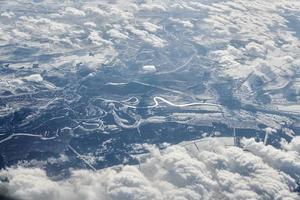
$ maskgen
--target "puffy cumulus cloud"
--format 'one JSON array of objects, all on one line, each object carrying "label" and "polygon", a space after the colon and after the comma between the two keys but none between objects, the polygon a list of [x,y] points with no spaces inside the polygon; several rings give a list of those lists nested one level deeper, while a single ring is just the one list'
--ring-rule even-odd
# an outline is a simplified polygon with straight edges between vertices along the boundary
[{"label": "puffy cumulus cloud", "polygon": [[12,39],[11,35],[6,32],[1,28],[0,29],[0,45],[4,45],[8,44],[11,39]]},{"label": "puffy cumulus cloud", "polygon": [[[114,58],[110,56],[116,54],[115,49],[110,47],[111,46],[103,46],[103,51],[102,49],[101,53],[96,53],[91,55],[87,54],[79,55],[71,55],[63,57],[60,58],[55,60],[53,64],[60,66],[64,66],[65,70],[71,71],[75,71],[80,69],[85,68],[89,69],[93,71],[99,69],[103,64],[107,64]],[[97,36],[99,35],[94,35],[98,37],[93,37],[95,43],[100,44],[106,44],[106,40],[101,40],[103,39]]]},{"label": "puffy cumulus cloud", "polygon": [[183,27],[188,28],[193,28],[194,27],[193,23],[187,20],[181,20],[177,18],[170,18],[171,21],[183,26]]},{"label": "puffy cumulus cloud", "polygon": [[107,33],[110,37],[118,39],[126,39],[129,37],[125,34],[120,32],[119,30],[115,29],[109,29],[111,30],[107,31]]},{"label": "puffy cumulus cloud", "polygon": [[93,28],[97,26],[94,22],[85,22],[84,25],[88,27],[92,27]]},{"label": "puffy cumulus cloud", "polygon": [[201,140],[194,143],[170,146],[162,151],[152,146],[148,146],[150,153],[140,166],[121,166],[99,170],[94,172],[86,170],[73,170],[70,178],[58,181],[51,180],[42,169],[32,168],[13,167],[0,172],[1,180],[9,180],[0,182],[0,190],[11,196],[26,199],[43,199],[47,200],[58,199],[102,200],[111,199],[132,199],[141,200],[154,199],[161,200],[176,199],[180,200],[205,199],[299,199],[299,194],[293,192],[298,185],[300,170],[300,153],[299,149],[300,143],[299,137],[295,137],[289,144],[285,144],[284,150],[276,149],[271,146],[265,146],[262,142],[258,143],[253,140],[243,140],[244,149],[236,147],[227,147],[214,139],[208,139],[204,145]]},{"label": "puffy cumulus cloud", "polygon": [[142,72],[146,74],[151,73],[155,73],[157,70],[155,66],[153,65],[146,65],[142,67]]},{"label": "puffy cumulus cloud", "polygon": [[251,43],[247,44],[245,49],[246,51],[250,56],[257,57],[263,56],[265,53],[265,51],[264,46],[254,42],[249,42]]},{"label": "puffy cumulus cloud", "polygon": [[300,169],[299,150],[297,153],[297,147],[299,147],[299,137],[296,137],[289,145],[289,151],[284,151],[277,149],[275,149],[271,146],[263,146],[258,143],[255,142],[254,139],[244,141],[244,145],[246,149],[250,151],[253,154],[260,157],[266,163],[274,168],[279,170],[280,171],[284,172],[292,177],[296,178],[300,178],[299,175]]},{"label": "puffy cumulus cloud", "polygon": [[43,81],[43,77],[39,74],[34,74],[30,75],[26,77],[24,77],[25,80],[35,82],[42,82]]},{"label": "puffy cumulus cloud", "polygon": [[89,41],[91,41],[93,44],[101,46],[104,44],[111,44],[110,42],[104,39],[100,36],[99,32],[98,32],[94,30],[90,32],[88,37]]},{"label": "puffy cumulus cloud", "polygon": [[106,16],[108,15],[105,11],[105,10],[98,8],[100,7],[94,6],[86,5],[88,6],[83,6],[83,10],[84,10],[88,13],[90,13],[98,15],[104,17],[102,16]]},{"label": "puffy cumulus cloud", "polygon": [[135,35],[145,42],[154,46],[154,47],[161,48],[165,46],[166,45],[166,41],[157,36],[153,34],[148,32],[148,31],[138,29],[135,27],[131,25],[129,25],[125,28],[134,35]]},{"label": "puffy cumulus cloud", "polygon": [[139,8],[140,10],[147,11],[152,11],[163,12],[167,11],[167,9],[164,5],[156,3],[146,3],[142,4]]},{"label": "puffy cumulus cloud", "polygon": [[[15,58],[13,54],[19,46],[25,46],[29,49],[33,49],[36,56],[47,54],[55,54],[59,53],[63,56],[68,52],[80,50],[88,51],[104,44],[112,47],[114,43],[130,38],[134,41],[146,42],[154,47],[160,48],[166,45],[166,42],[161,35],[154,35],[155,31],[162,28],[152,23],[143,23],[152,19],[139,18],[135,16],[143,12],[142,8],[147,9],[151,12],[155,12],[156,8],[163,7],[160,2],[156,2],[155,5],[149,2],[145,2],[141,5],[132,0],[126,1],[101,2],[93,0],[81,2],[72,0],[68,1],[45,0],[37,2],[23,2],[1,1],[0,12],[0,42],[1,46],[9,46],[11,53],[3,54],[1,60],[14,60]],[[117,39],[111,42],[106,40],[107,36]],[[133,31],[129,31],[125,28],[121,29],[118,27],[126,27],[131,26]],[[54,60],[48,59],[49,64]],[[31,60],[28,57],[23,60]],[[19,12],[21,6],[23,11]],[[34,15],[31,10],[35,10]],[[113,58],[116,54],[110,56]]]},{"label": "puffy cumulus cloud", "polygon": [[297,137],[295,138],[288,144],[284,146],[287,150],[292,151],[298,152],[299,154],[300,150],[300,137]]},{"label": "puffy cumulus cloud", "polygon": [[146,30],[150,32],[154,32],[153,33],[160,29],[162,29],[162,27],[150,22],[146,22],[148,21],[144,22],[143,21],[143,26],[145,29]]},{"label": "puffy cumulus cloud", "polygon": [[[292,13],[297,16],[300,14],[294,8],[300,8],[299,1],[292,0],[283,2],[263,1],[255,1],[233,0],[235,1],[214,2],[210,4],[204,4],[196,2],[191,2],[187,5],[203,12],[207,12],[207,16],[203,17],[203,22],[198,23],[199,28],[203,29],[202,35],[198,36],[194,36],[194,41],[208,46],[222,44],[223,49],[218,48],[210,52],[211,58],[221,63],[219,76],[230,76],[235,79],[244,79],[248,77],[249,73],[253,72],[253,75],[261,76],[263,68],[253,66],[262,66],[258,63],[265,62],[269,66],[271,71],[275,73],[275,77],[269,79],[276,80],[285,75],[281,73],[296,74],[289,70],[292,66],[293,57],[299,57],[299,38],[292,32],[285,13]],[[230,46],[233,40],[238,41],[235,45],[240,52],[238,56],[226,46]],[[283,63],[285,56],[292,56],[288,59],[292,62]],[[220,50],[225,51],[222,56],[214,57]],[[268,73],[263,75],[268,77]]]},{"label": "puffy cumulus cloud", "polygon": [[79,10],[75,8],[71,7],[66,7],[63,13],[64,14],[74,16],[86,16],[85,12],[81,10]]},{"label": "puffy cumulus cloud", "polygon": [[16,15],[12,12],[4,12],[0,14],[0,16],[10,18],[14,17]]}]

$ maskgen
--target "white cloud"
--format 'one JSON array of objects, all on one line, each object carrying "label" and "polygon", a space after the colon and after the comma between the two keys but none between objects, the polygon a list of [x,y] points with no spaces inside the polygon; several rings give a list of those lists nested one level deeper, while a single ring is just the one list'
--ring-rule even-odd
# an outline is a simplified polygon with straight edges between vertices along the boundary
[{"label": "white cloud", "polygon": [[299,180],[300,168],[300,151],[297,152],[297,148],[300,144],[299,143],[299,137],[297,137],[291,142],[290,146],[291,146],[288,151],[283,151],[275,148],[271,146],[264,146],[260,144],[262,143],[256,143],[253,139],[244,141],[244,145],[246,149],[250,151],[253,154],[259,157],[266,163],[270,166],[289,175],[294,178],[298,178]]},{"label": "white cloud", "polygon": [[47,200],[62,199],[68,200],[75,199],[82,200],[137,199],[150,200],[197,199],[299,199],[298,194],[291,192],[296,186],[296,181],[299,181],[300,163],[300,157],[299,153],[300,140],[296,137],[290,144],[286,144],[288,150],[280,150],[270,146],[265,146],[252,140],[244,140],[245,150],[235,147],[227,147],[210,138],[207,145],[202,145],[200,140],[198,150],[191,144],[184,147],[179,145],[171,146],[161,151],[152,146],[148,146],[150,154],[144,163],[139,166],[121,166],[99,170],[95,172],[84,170],[73,170],[70,178],[58,181],[54,181],[47,177],[43,170],[35,168],[26,168],[18,167],[0,171],[0,177],[8,177],[9,182],[0,182],[0,190],[7,191],[9,195],[26,199],[43,199]]},{"label": "white cloud", "polygon": [[295,137],[292,141],[285,146],[286,149],[290,151],[294,151],[299,153],[300,155],[300,137]]},{"label": "white cloud", "polygon": [[81,10],[77,9],[73,7],[69,7],[65,8],[64,14],[68,15],[79,16],[86,16],[85,12]]},{"label": "white cloud", "polygon": [[93,30],[94,31],[91,31],[88,37],[91,42],[97,45],[103,46],[101,45],[105,44],[111,44],[110,42],[104,39],[100,36],[98,32]]},{"label": "white cloud", "polygon": [[139,9],[141,10],[152,11],[165,12],[167,10],[164,5],[158,4],[146,4],[148,3],[140,5]]},{"label": "white cloud", "polygon": [[102,9],[101,9],[96,6],[84,6],[83,8],[86,12],[90,12],[101,16],[105,16],[108,14]]},{"label": "white cloud", "polygon": [[16,15],[12,12],[3,12],[3,14],[2,12],[0,16],[10,18],[14,17]]},{"label": "white cloud", "polygon": [[154,46],[155,47],[161,48],[165,46],[166,45],[166,41],[155,35],[143,30],[138,29],[131,25],[129,25],[125,28],[133,34],[137,36],[145,42],[150,44]]},{"label": "white cloud", "polygon": [[98,26],[93,22],[85,22],[84,25],[90,27],[94,28],[94,27]]},{"label": "white cloud", "polygon": [[186,28],[193,28],[194,27],[193,23],[187,20],[183,20],[176,18],[170,18],[171,21],[176,23]]},{"label": "white cloud", "polygon": [[5,45],[9,43],[9,42],[12,38],[9,33],[8,33],[0,27],[0,45]]},{"label": "white cloud", "polygon": [[156,67],[153,65],[146,65],[142,67],[142,69],[143,73],[147,73],[145,74],[151,73],[155,73],[156,71]]},{"label": "white cloud", "polygon": [[22,78],[28,81],[35,82],[42,82],[43,81],[43,77],[39,74],[34,74],[30,75]]},{"label": "white cloud", "polygon": [[115,29],[109,29],[111,30],[107,31],[107,33],[110,37],[118,39],[126,39],[129,37],[125,34],[120,32],[119,30]]},{"label": "white cloud", "polygon": [[[194,41],[208,46],[220,44],[229,47],[232,40],[236,40],[240,42],[240,46],[237,47],[238,51],[232,51],[228,48],[217,49],[210,52],[211,58],[220,63],[219,68],[218,75],[228,77],[235,79],[246,80],[243,84],[247,89],[245,91],[237,90],[238,95],[245,101],[246,93],[257,92],[250,88],[251,80],[248,76],[250,74],[257,76],[265,80],[261,89],[267,90],[271,90],[275,88],[275,83],[277,88],[283,88],[289,79],[282,77],[290,77],[296,73],[292,68],[294,59],[299,56],[299,39],[293,33],[287,23],[287,20],[282,13],[295,13],[295,7],[300,8],[299,2],[293,0],[284,2],[256,1],[233,0],[235,1],[217,2],[205,5],[198,3],[191,2],[189,5],[209,14],[203,18],[203,22],[199,23],[199,27],[204,30],[203,35],[198,36],[194,36]],[[269,73],[263,72],[267,65]],[[282,41],[283,45],[281,46],[279,41]],[[274,98],[271,95],[272,103]],[[217,58],[213,56],[217,54]]]},{"label": "white cloud", "polygon": [[245,49],[247,54],[249,54],[251,56],[255,57],[259,57],[264,56],[266,52],[265,51],[265,50],[262,45],[259,44],[254,42],[250,42],[250,43],[246,45],[246,49]]},{"label": "white cloud", "polygon": [[[57,66],[64,67],[66,67],[65,71],[66,70],[70,71],[74,71],[78,70],[78,67],[83,67],[94,71],[95,70],[99,69],[102,65],[107,63],[111,61],[117,54],[115,51],[115,49],[110,46],[103,46],[103,51],[102,49],[101,53],[96,53],[92,55],[85,54],[80,56],[76,55],[65,56],[55,60],[53,63]],[[101,45],[103,44],[99,42],[105,42],[107,41],[97,40],[96,39],[95,44],[97,44]],[[98,48],[101,49],[101,47]]]},{"label": "white cloud", "polygon": [[143,26],[145,29],[146,30],[153,33],[162,28],[160,27],[162,26],[159,26],[150,22],[143,22]]}]

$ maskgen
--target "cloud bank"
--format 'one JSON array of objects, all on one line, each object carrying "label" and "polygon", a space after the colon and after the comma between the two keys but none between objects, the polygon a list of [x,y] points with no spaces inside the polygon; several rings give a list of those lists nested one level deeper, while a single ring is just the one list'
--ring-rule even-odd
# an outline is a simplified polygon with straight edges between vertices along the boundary
[{"label": "cloud bank", "polygon": [[244,148],[232,147],[227,147],[212,138],[206,145],[198,144],[196,149],[193,144],[184,146],[180,145],[169,146],[165,150],[160,150],[153,146],[148,146],[150,153],[146,160],[139,166],[124,166],[104,169],[96,171],[80,170],[73,170],[70,178],[59,181],[52,181],[42,169],[32,168],[13,167],[0,172],[1,180],[8,180],[0,182],[0,191],[16,198],[38,200],[42,199],[49,200],[60,199],[69,200],[101,200],[118,199],[127,200],[132,199],[141,200],[154,199],[160,200],[224,199],[299,199],[299,195],[294,191],[299,187],[300,161],[300,137],[295,137],[292,142],[283,144],[283,149],[276,149],[271,146],[266,146],[261,142],[256,142],[252,139],[246,139],[242,141]]}]

